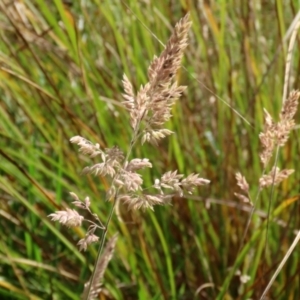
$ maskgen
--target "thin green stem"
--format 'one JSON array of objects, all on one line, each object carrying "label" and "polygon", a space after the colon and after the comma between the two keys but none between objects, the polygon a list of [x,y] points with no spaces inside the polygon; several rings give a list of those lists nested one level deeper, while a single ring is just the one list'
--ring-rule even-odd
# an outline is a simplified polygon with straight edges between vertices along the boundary
[{"label": "thin green stem", "polygon": [[[277,146],[276,151],[274,166],[274,171],[272,180],[272,184],[270,194],[268,209],[267,215],[267,219],[269,220],[269,218],[272,204],[272,200],[274,195],[274,191],[276,174],[276,168],[278,163],[279,155],[279,146]],[[269,221],[268,222],[267,220],[266,231],[266,240],[264,250],[265,258],[267,257],[266,253],[267,251],[268,237],[269,225]]]},{"label": "thin green stem", "polygon": [[[96,267],[101,257],[101,256],[104,246],[109,225],[118,202],[118,200],[119,188],[115,193],[114,197],[113,204],[109,213],[109,215],[103,230],[102,233],[101,240],[96,259],[94,265],[93,270],[89,284],[88,291],[85,298],[82,300],[89,300],[90,298],[89,299],[91,292],[91,287],[93,286],[93,282],[95,278],[96,271]],[[139,129],[141,121],[139,121],[133,134],[126,157],[124,161],[123,167],[124,169],[125,165],[129,158],[131,154],[134,145],[139,137]],[[114,179],[119,175],[120,171],[119,171],[114,178]],[[114,181],[114,180],[113,180],[112,185],[113,187]]]},{"label": "thin green stem", "polygon": [[[248,218],[245,230],[244,231],[241,242],[240,243],[239,249],[237,253],[237,256],[236,261],[240,255],[241,251],[242,251],[245,239],[250,226],[251,221],[255,211],[258,200],[260,196],[262,190],[261,187],[259,187],[257,192],[253,203],[253,207]],[[262,177],[265,173],[266,169],[265,167],[262,173]],[[228,287],[226,288],[229,288],[229,283],[230,285],[231,279],[228,283]],[[249,194],[248,196],[251,201],[251,198]]]},{"label": "thin green stem", "polygon": [[104,244],[106,237],[108,229],[108,227],[112,218],[116,204],[117,201],[115,197],[115,200],[111,208],[104,230],[102,231],[101,242],[98,250],[97,257],[95,262],[88,289],[88,293],[86,294],[86,298],[83,299],[86,300],[90,299],[91,287],[93,286],[93,282],[95,277],[98,261],[100,260],[101,256],[104,246]]},{"label": "thin green stem", "polygon": [[104,225],[102,223],[101,226],[98,225],[94,222],[90,220],[86,219],[84,219],[84,222],[87,222],[93,225],[98,228],[103,230],[104,229],[105,229]]},{"label": "thin green stem", "polygon": [[[249,229],[252,218],[256,208],[256,205],[260,195],[262,189],[259,186],[259,188],[256,195],[255,199],[253,203],[253,206],[247,221],[246,227],[244,231],[242,239],[240,245],[238,253],[238,255],[243,246],[247,233]],[[264,175],[265,171],[265,169],[262,174],[262,176]]]}]

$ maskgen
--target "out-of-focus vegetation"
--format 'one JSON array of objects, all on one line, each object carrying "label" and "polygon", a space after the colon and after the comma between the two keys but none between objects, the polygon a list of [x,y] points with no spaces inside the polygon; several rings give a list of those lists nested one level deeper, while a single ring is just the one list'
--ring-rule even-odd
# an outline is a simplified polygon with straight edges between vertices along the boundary
[{"label": "out-of-focus vegetation", "polygon": [[[105,192],[109,184],[104,178],[80,176],[80,170],[90,162],[77,154],[77,149],[69,143],[69,138],[77,134],[98,143],[104,148],[117,145],[126,152],[130,137],[129,114],[121,107],[122,95],[122,76],[124,72],[137,89],[146,82],[147,67],[155,54],[159,54],[163,48],[159,41],[166,42],[175,23],[190,10],[193,25],[190,40],[178,81],[189,89],[174,108],[172,121],[167,126],[176,133],[155,147],[147,145],[134,149],[134,157],[148,157],[154,166],[148,176],[148,184],[164,172],[177,169],[182,173],[196,172],[211,180],[211,187],[199,189],[199,196],[192,199],[173,199],[173,205],[142,213],[129,213],[125,208],[121,209],[124,224],[114,217],[108,234],[120,233],[114,257],[106,272],[103,291],[99,299],[258,299],[293,240],[299,225],[299,131],[294,130],[286,147],[280,152],[279,167],[296,169],[295,173],[275,190],[269,224],[267,248],[265,253],[265,223],[269,199],[269,191],[264,191],[258,202],[258,212],[254,215],[241,252],[239,248],[251,208],[233,196],[238,191],[234,174],[239,171],[249,180],[251,193],[255,194],[262,169],[258,156],[260,148],[258,136],[263,124],[263,107],[276,117],[281,107],[288,29],[299,9],[297,0],[278,1],[193,1],[85,0],[79,1],[1,0],[0,5],[0,225],[0,299],[78,299],[89,276],[96,254],[96,246],[85,253],[78,252],[76,243],[83,235],[82,229],[68,230],[49,221],[48,214],[70,205],[69,191],[91,198],[94,210],[104,221],[111,204],[105,201]],[[300,299],[300,270],[299,249],[292,254],[271,288],[270,299]],[[292,67],[291,88],[300,88],[299,75],[299,41],[297,40]],[[242,284],[240,274],[230,277],[230,269],[235,265],[242,275],[248,275],[250,280]]]}]

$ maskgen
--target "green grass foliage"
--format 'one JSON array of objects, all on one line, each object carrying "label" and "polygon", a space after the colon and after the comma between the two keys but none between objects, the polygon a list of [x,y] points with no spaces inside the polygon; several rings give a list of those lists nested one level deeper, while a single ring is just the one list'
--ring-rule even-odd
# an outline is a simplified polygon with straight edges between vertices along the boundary
[{"label": "green grass foliage", "polygon": [[[79,1],[5,0],[0,3],[0,271],[0,299],[78,299],[89,276],[97,253],[96,245],[84,253],[79,252],[76,243],[85,233],[80,229],[69,230],[50,221],[46,215],[71,205],[70,191],[91,198],[93,209],[104,222],[111,204],[104,199],[109,183],[102,177],[83,176],[79,173],[90,161],[78,156],[77,147],[69,143],[69,138],[77,134],[99,144],[103,148],[117,145],[126,152],[130,136],[129,114],[122,108],[122,75],[126,74],[136,89],[147,81],[147,68],[153,57],[161,52],[175,23],[189,11],[193,24],[183,66],[176,79],[189,88],[174,108],[173,117],[167,127],[176,133],[165,139],[156,147],[145,145],[134,148],[135,157],[148,157],[155,167],[147,175],[148,184],[164,172],[177,169],[184,174],[195,172],[211,180],[210,186],[199,189],[199,196],[189,199],[174,198],[171,206],[157,207],[154,212],[130,212],[121,207],[122,223],[114,216],[108,235],[120,232],[115,254],[106,271],[102,299],[258,299],[295,237],[295,231],[300,227],[298,198],[300,176],[299,159],[300,147],[298,130],[293,131],[287,144],[279,154],[279,168],[295,168],[295,173],[275,190],[269,222],[267,249],[265,253],[265,232],[270,191],[266,190],[261,195],[242,249],[238,250],[251,210],[233,195],[238,191],[234,174],[239,171],[248,179],[251,194],[256,194],[258,180],[262,172],[259,156],[260,146],[258,136],[263,127],[263,107],[276,117],[280,111],[289,28],[299,8],[299,2],[295,0],[248,1],[236,0],[195,1],[89,0]],[[270,290],[269,299],[300,299],[299,247],[292,254]],[[299,88],[299,40],[296,40],[292,69],[291,88]],[[242,284],[236,270],[251,277],[249,281]]]}]

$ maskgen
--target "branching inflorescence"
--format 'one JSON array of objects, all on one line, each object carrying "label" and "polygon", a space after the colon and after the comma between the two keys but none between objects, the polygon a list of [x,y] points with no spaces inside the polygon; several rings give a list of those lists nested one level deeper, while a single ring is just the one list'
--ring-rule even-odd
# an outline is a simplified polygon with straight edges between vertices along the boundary
[{"label": "branching inflorescence", "polygon": [[[209,180],[202,178],[197,174],[192,174],[186,177],[176,171],[169,171],[154,181],[152,187],[144,188],[142,175],[138,173],[141,169],[152,168],[152,163],[146,158],[136,158],[129,160],[134,145],[140,140],[142,144],[148,142],[155,145],[163,138],[173,133],[164,127],[165,123],[172,117],[171,110],[176,101],[182,94],[186,88],[185,86],[178,86],[175,77],[180,66],[184,51],[188,44],[188,32],[191,26],[188,14],[176,24],[174,31],[165,48],[159,57],[155,57],[148,68],[148,82],[135,93],[132,84],[125,74],[123,78],[124,96],[123,105],[130,113],[130,124],[133,131],[130,144],[126,155],[117,147],[101,149],[99,144],[94,144],[80,136],[75,136],[70,139],[71,143],[79,145],[79,152],[92,158],[100,157],[101,161],[93,165],[85,167],[82,172],[99,176],[106,176],[111,178],[111,185],[106,197],[113,201],[112,211],[104,227],[97,215],[90,210],[90,201],[87,196],[82,202],[75,193],[70,193],[74,200],[73,204],[79,208],[87,210],[91,215],[93,220],[86,220],[74,210],[68,209],[49,214],[53,221],[57,221],[68,226],[79,226],[84,220],[91,223],[84,238],[78,244],[81,250],[86,250],[88,245],[99,240],[98,236],[94,234],[98,228],[105,232],[102,236],[99,254],[101,252],[108,226],[116,204],[125,204],[132,210],[140,209],[144,210],[149,209],[153,210],[155,205],[164,205],[169,203],[174,195],[184,196],[184,192],[191,194],[196,187],[209,184]],[[103,277],[104,270],[97,271],[105,253],[110,252],[105,249],[102,258],[96,261],[92,278],[88,283],[94,285],[95,277],[98,273]],[[93,292],[85,290],[85,299],[90,299],[95,293],[95,288]],[[115,245],[116,237],[113,241],[107,244],[111,247]],[[109,260],[104,260],[107,266]],[[96,278],[98,284],[101,278]],[[155,192],[149,193],[150,188]]]},{"label": "branching inflorescence", "polygon": [[[259,136],[262,148],[260,155],[260,159],[265,170],[274,153],[275,149],[284,146],[288,139],[290,132],[294,129],[295,125],[294,117],[296,113],[298,105],[298,100],[300,95],[300,91],[292,91],[289,96],[284,102],[280,113],[278,123],[274,122],[270,114],[265,109],[265,124],[263,132],[261,132]],[[259,186],[260,190],[267,187],[281,183],[285,179],[289,177],[295,170],[289,169],[280,170],[275,164],[269,172],[269,173],[262,175],[259,180]],[[245,194],[240,194],[236,193],[235,195],[243,201],[252,203],[249,194],[249,186],[244,176],[239,173],[236,174],[237,183],[240,188]]]}]

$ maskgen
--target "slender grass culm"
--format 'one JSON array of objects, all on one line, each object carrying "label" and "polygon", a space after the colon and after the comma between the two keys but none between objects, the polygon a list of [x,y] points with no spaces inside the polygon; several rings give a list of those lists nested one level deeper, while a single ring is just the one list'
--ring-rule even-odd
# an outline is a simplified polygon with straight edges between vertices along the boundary
[{"label": "slender grass culm", "polygon": [[[64,211],[58,211],[49,215],[52,219],[70,227],[80,226],[84,220],[90,224],[85,237],[78,242],[80,250],[86,250],[89,244],[100,241],[100,244],[90,280],[86,283],[82,298],[86,300],[96,297],[101,289],[101,281],[105,270],[112,255],[117,239],[116,235],[104,245],[110,222],[118,205],[126,204],[130,210],[143,209],[141,210],[152,209],[156,205],[168,205],[175,194],[181,196],[186,192],[191,194],[195,187],[208,184],[209,180],[202,178],[197,174],[191,174],[186,177],[176,171],[169,171],[162,175],[160,179],[156,179],[154,183],[150,188],[144,189],[142,176],[137,172],[142,169],[153,167],[148,158],[136,158],[130,159],[133,147],[141,143],[149,142],[155,145],[162,139],[173,133],[164,127],[165,123],[172,117],[171,110],[176,101],[182,94],[187,87],[176,84],[175,76],[180,66],[184,51],[188,44],[188,33],[191,26],[191,22],[188,14],[176,24],[173,34],[159,57],[154,57],[148,69],[148,82],[135,93],[132,85],[127,76],[123,76],[124,98],[123,104],[130,114],[130,123],[132,130],[131,140],[126,153],[116,146],[102,150],[98,144],[91,142],[80,136],[74,136],[69,140],[79,146],[79,152],[92,158],[100,157],[102,161],[84,168],[82,173],[109,177],[112,181],[106,198],[112,202],[109,214],[104,225],[100,220],[98,216],[91,211],[89,196],[82,201],[75,193],[70,193],[74,200],[73,204],[78,208],[88,211],[92,217],[89,221],[79,214],[76,210],[68,208]],[[98,230],[103,231],[99,241]],[[152,189],[154,193],[148,193]]]}]

